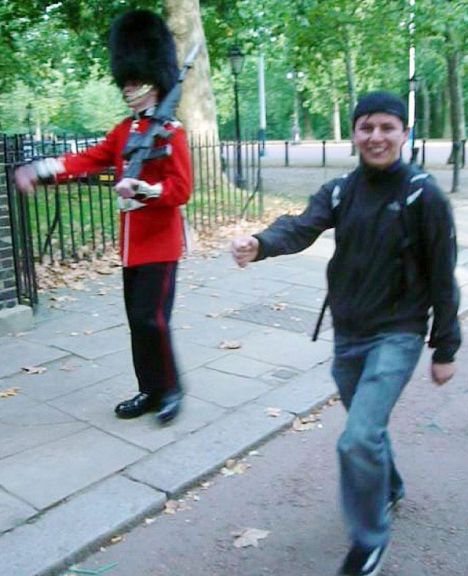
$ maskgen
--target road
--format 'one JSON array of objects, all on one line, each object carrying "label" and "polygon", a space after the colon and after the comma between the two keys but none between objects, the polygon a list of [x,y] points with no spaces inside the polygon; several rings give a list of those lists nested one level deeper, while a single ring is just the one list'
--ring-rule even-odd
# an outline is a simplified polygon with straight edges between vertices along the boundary
[{"label": "road", "polygon": [[[285,142],[268,142],[266,146],[263,161],[263,166],[286,165],[286,151],[290,166],[322,166],[324,156],[324,147],[321,141],[304,141],[297,145],[290,144],[286,147]],[[339,143],[327,142],[325,146],[325,165],[329,167],[351,167],[357,164],[357,155],[351,155],[351,146],[350,141]],[[438,167],[447,167],[447,160],[450,154],[451,146],[450,141],[436,140],[425,143],[425,164],[427,169]],[[411,156],[410,147],[408,143],[403,150],[403,157],[407,162]],[[415,145],[419,149],[418,160],[421,163],[423,145],[421,140],[416,140]]]},{"label": "road", "polygon": [[[337,502],[337,474],[335,443],[343,426],[345,415],[340,402],[324,407],[311,429],[299,431],[289,429],[238,462],[229,475],[220,473],[178,500],[171,511],[146,520],[144,524],[121,536],[78,564],[82,574],[107,574],[114,576],[330,576],[334,575],[348,547]],[[456,378],[444,387],[436,388],[428,379],[429,355],[426,351],[410,383],[394,413],[391,429],[399,466],[406,480],[407,497],[396,515],[390,552],[382,576],[465,576],[468,568],[467,525],[468,493],[465,482],[468,475],[468,368],[460,362]],[[235,535],[248,527],[266,531],[256,547],[234,547]],[[458,357],[463,358],[468,350],[466,339]],[[468,324],[465,318],[463,325],[466,335]]]}]

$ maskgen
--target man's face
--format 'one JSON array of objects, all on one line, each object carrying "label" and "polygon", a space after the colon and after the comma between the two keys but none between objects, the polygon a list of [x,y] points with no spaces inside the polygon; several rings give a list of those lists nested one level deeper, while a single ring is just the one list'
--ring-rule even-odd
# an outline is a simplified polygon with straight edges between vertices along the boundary
[{"label": "man's face", "polygon": [[360,153],[364,163],[374,168],[380,169],[384,169],[390,166],[400,157],[401,149],[408,138],[409,130],[404,128],[402,120],[398,117],[387,113],[379,113],[381,112],[359,117],[356,122],[353,134],[353,140]]},{"label": "man's face", "polygon": [[139,112],[147,109],[155,105],[157,101],[157,90],[152,86],[148,84],[144,84],[137,82],[127,82],[122,89],[122,95],[127,105],[135,112]]}]

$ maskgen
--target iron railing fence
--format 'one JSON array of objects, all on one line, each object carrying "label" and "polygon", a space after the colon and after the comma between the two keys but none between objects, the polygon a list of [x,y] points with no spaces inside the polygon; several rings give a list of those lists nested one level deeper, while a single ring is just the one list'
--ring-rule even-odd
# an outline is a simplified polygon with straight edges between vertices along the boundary
[{"label": "iron railing fence", "polygon": [[15,159],[18,155],[17,140],[3,137],[3,141],[5,164],[5,179],[7,190],[8,208],[10,223],[11,237],[17,297],[20,304],[35,306],[38,301],[38,295],[36,278],[34,266],[33,241],[29,224],[31,217],[30,204],[26,196],[15,193],[14,180],[14,171]]},{"label": "iron railing fence", "polygon": [[[34,140],[27,135],[3,136],[6,153],[6,171],[8,175],[8,192],[15,249],[15,258],[19,301],[32,304],[37,300],[34,271],[34,262],[49,264],[59,261],[76,260],[104,253],[108,248],[116,246],[118,235],[118,214],[116,198],[113,188],[115,182],[113,169],[90,177],[86,175],[59,184],[53,183],[40,183],[36,194],[30,197],[20,194],[15,187],[13,173],[17,165],[36,159],[84,150],[98,142],[100,138],[58,137],[51,139]],[[263,211],[260,152],[259,143],[254,140],[239,142],[219,142],[214,137],[191,135],[190,140],[194,187],[191,200],[184,209],[189,223],[197,232],[243,218],[258,218]]]}]

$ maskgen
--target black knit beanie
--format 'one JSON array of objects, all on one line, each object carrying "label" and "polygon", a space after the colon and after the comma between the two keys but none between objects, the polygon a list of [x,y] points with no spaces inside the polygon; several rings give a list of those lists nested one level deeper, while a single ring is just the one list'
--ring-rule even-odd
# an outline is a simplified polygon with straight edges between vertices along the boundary
[{"label": "black knit beanie", "polygon": [[380,112],[397,116],[402,120],[406,129],[408,119],[407,106],[402,99],[391,93],[383,91],[375,91],[362,96],[359,100],[355,108],[353,115],[353,129],[354,129],[357,119],[362,116]]}]

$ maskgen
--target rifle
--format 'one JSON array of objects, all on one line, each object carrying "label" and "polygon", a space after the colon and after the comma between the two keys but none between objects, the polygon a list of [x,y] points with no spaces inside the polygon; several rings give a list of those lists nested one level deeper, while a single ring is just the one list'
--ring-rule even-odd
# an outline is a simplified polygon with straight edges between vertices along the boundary
[{"label": "rifle", "polygon": [[131,133],[125,146],[123,153],[124,158],[129,162],[124,170],[123,177],[133,178],[138,179],[140,175],[144,162],[156,158],[160,158],[168,156],[172,153],[172,147],[169,143],[165,145],[154,148],[154,139],[157,137],[168,139],[173,135],[170,131],[165,130],[164,125],[169,121],[173,120],[176,108],[179,102],[182,92],[182,84],[189,70],[192,66],[200,48],[200,44],[196,44],[192,49],[187,56],[185,60],[176,83],[160,103],[158,104],[150,118],[150,125],[145,133]]}]

